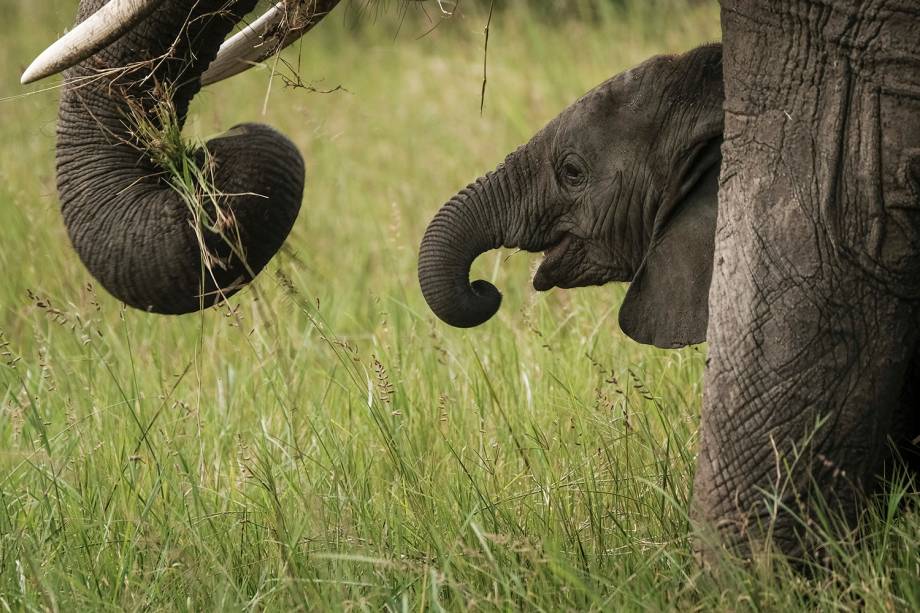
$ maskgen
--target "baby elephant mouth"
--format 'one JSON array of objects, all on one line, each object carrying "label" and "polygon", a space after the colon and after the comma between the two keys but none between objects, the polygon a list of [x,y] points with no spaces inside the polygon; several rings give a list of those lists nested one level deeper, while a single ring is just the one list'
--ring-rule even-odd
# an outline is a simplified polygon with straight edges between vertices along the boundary
[{"label": "baby elephant mouth", "polygon": [[546,291],[554,287],[566,288],[572,287],[578,276],[578,272],[584,259],[584,241],[570,234],[566,234],[561,240],[544,251],[544,259],[533,278],[533,287],[538,291]]}]

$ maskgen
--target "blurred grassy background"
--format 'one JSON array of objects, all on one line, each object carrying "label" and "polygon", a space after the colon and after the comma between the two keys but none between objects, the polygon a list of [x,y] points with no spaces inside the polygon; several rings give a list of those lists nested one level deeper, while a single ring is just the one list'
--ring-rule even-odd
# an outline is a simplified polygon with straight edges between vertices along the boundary
[{"label": "blurred grassy background", "polygon": [[285,56],[314,89],[291,88],[262,68],[207,90],[196,99],[185,134],[202,140],[244,120],[270,123],[293,139],[308,160],[308,184],[300,217],[284,251],[250,288],[221,308],[176,319],[126,310],[94,285],[70,247],[58,212],[53,171],[56,81],[22,89],[17,76],[37,52],[70,24],[76,3],[0,0],[0,137],[0,340],[2,396],[0,427],[0,605],[4,610],[315,609],[774,609],[920,609],[916,544],[920,531],[916,511],[892,519],[899,497],[878,508],[866,546],[837,543],[839,566],[809,583],[774,560],[706,576],[694,565],[687,514],[705,353],[700,347],[667,352],[634,344],[615,325],[623,286],[537,294],[528,285],[537,256],[499,251],[480,258],[474,271],[506,292],[500,315],[478,330],[451,330],[431,316],[416,286],[416,249],[425,225],[444,200],[498,162],[586,89],[653,54],[682,51],[720,36],[715,2],[655,1],[499,2],[491,27],[484,111],[479,108],[488,3],[467,1],[447,20],[432,2],[403,12],[397,2],[343,6]]}]

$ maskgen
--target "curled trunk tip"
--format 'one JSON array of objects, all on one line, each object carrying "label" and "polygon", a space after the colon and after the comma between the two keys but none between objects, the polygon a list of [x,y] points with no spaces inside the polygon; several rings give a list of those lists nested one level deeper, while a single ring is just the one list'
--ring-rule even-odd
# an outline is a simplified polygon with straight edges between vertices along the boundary
[{"label": "curled trunk tip", "polygon": [[418,273],[421,290],[428,305],[439,318],[450,325],[462,328],[475,327],[489,320],[500,308],[502,295],[495,286],[484,280],[469,281],[470,269],[474,260],[484,252],[501,246],[501,236],[494,203],[487,205],[491,198],[482,191],[487,190],[490,179],[485,177],[472,185],[442,207],[427,228],[420,247]]}]

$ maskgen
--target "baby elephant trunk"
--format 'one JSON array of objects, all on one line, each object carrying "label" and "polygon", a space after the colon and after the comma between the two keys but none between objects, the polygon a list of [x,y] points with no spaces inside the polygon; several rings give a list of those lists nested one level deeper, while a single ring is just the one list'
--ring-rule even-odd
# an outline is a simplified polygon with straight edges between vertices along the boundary
[{"label": "baby elephant trunk", "polygon": [[498,289],[486,280],[469,281],[471,265],[480,254],[503,246],[506,220],[500,218],[508,212],[496,195],[507,192],[500,187],[501,178],[497,170],[472,183],[442,206],[426,230],[420,248],[418,272],[422,293],[432,311],[445,322],[456,327],[466,328],[480,325],[492,317],[500,307],[502,297]]}]

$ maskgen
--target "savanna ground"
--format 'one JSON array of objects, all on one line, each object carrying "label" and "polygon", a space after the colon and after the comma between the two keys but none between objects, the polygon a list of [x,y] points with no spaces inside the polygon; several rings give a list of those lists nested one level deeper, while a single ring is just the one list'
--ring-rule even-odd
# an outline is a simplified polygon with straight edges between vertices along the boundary
[{"label": "savanna ground", "polygon": [[474,271],[505,290],[505,303],[497,318],[477,330],[455,330],[435,321],[416,288],[416,248],[425,225],[444,199],[499,161],[584,90],[655,53],[680,51],[719,38],[718,9],[712,2],[606,2],[592,18],[559,18],[521,2],[509,3],[492,18],[484,111],[479,115],[487,5],[464,1],[460,14],[442,22],[436,7],[364,14],[342,8],[303,40],[299,74],[321,92],[289,87],[262,69],[205,91],[195,103],[185,135],[202,139],[241,121],[260,120],[279,128],[296,142],[309,163],[304,208],[286,248],[251,287],[220,308],[175,319],[126,310],[94,285],[68,244],[54,193],[53,150],[57,92],[18,86],[22,67],[73,19],[75,1],[0,0],[2,47],[0,51],[0,354],[0,610],[282,610],[286,609],[609,610],[920,610],[920,516],[902,489],[876,503],[862,528],[863,539],[829,540],[830,564],[805,578],[769,555],[748,566],[727,560],[717,574],[698,570],[688,516],[706,348],[664,351],[633,344],[615,322],[622,286],[537,294],[528,286],[535,255],[497,251],[479,259]]}]

